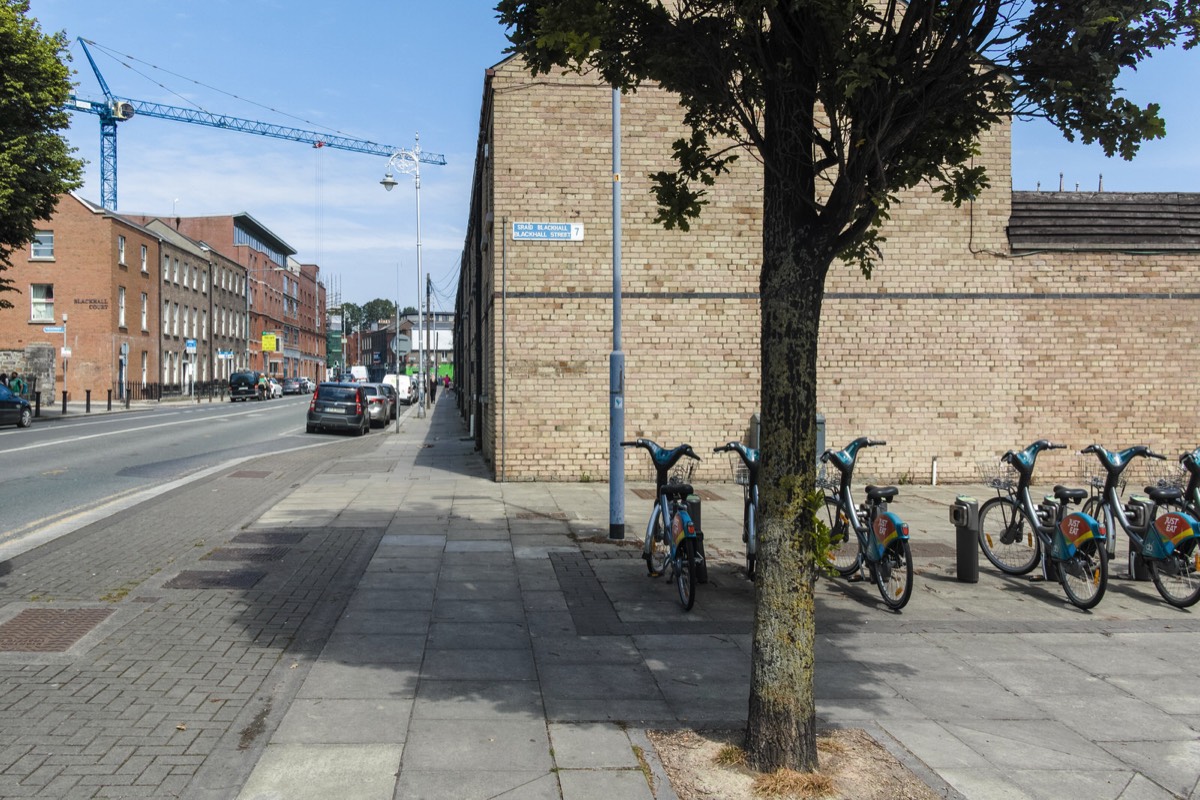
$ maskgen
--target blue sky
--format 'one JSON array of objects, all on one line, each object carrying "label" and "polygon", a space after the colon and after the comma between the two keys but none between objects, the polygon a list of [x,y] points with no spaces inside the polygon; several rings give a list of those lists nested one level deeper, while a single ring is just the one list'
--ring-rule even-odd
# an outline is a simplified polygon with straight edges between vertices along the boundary
[{"label": "blue sky", "polygon": [[[446,166],[423,165],[421,174],[422,262],[434,285],[433,307],[452,310],[468,207],[485,70],[502,59],[506,41],[490,0],[446,0],[442,2],[336,3],[307,0],[205,0],[196,4],[167,0],[31,0],[31,12],[47,31],[64,30],[70,38],[79,96],[100,100],[100,88],[74,38],[80,36],[135,60],[96,52],[98,64],[115,96],[181,106],[195,104],[207,111],[408,147],[419,131],[423,150],[446,156]],[[131,213],[197,215],[248,212],[295,248],[301,261],[319,263],[327,286],[356,304],[383,296],[415,306],[417,294],[415,195],[411,176],[398,175],[401,184],[389,194],[379,185],[386,159],[166,120],[135,118],[118,127],[118,210]],[[1014,131],[1013,187],[1057,189],[1060,171],[1067,189],[1094,190],[1102,173],[1105,191],[1200,191],[1200,156],[1194,144],[1200,113],[1189,91],[1200,77],[1197,53],[1166,52],[1122,82],[1135,100],[1161,102],[1168,125],[1168,139],[1146,145],[1133,163],[1106,160],[1099,148],[1070,144],[1044,123],[1018,123]],[[82,195],[99,203],[99,120],[79,112],[67,137],[88,164]]]}]

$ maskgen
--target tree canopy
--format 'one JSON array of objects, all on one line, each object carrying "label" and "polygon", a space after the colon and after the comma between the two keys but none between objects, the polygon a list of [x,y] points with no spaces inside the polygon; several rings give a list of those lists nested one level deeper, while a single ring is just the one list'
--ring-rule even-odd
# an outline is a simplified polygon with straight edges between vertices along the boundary
[{"label": "tree canopy", "polygon": [[534,75],[557,69],[593,70],[601,81],[629,92],[650,81],[678,95],[686,135],[674,143],[674,168],[653,175],[659,222],[684,229],[704,209],[706,194],[734,159],[747,154],[762,164],[763,234],[759,292],[762,330],[760,536],[747,750],[754,767],[812,769],[816,764],[813,676],[813,586],[827,542],[814,512],[821,495],[814,488],[817,346],[825,277],[835,258],[857,263],[868,277],[878,258],[889,207],[908,189],[928,184],[956,204],[975,197],[989,186],[985,170],[972,161],[981,134],[1011,114],[1046,117],[1069,137],[1099,143],[1107,153],[1132,158],[1141,142],[1166,133],[1157,104],[1138,107],[1121,95],[1118,79],[1155,51],[1169,45],[1195,46],[1200,24],[1200,0],[698,0],[500,0],[496,8],[513,47]]},{"label": "tree canopy", "polygon": [[376,298],[366,303],[363,307],[363,315],[364,321],[371,323],[385,321],[394,321],[396,305],[393,301],[381,298]]},{"label": "tree canopy", "polygon": [[[43,34],[36,20],[28,16],[29,4],[24,0],[0,0],[0,273],[10,267],[12,253],[32,241],[36,230],[35,222],[51,217],[59,195],[81,186],[82,162],[71,155],[72,150],[58,132],[69,126],[69,117],[65,107],[71,89],[65,33]],[[0,276],[0,292],[16,291],[11,279]],[[12,308],[12,304],[0,295],[0,308]]]}]

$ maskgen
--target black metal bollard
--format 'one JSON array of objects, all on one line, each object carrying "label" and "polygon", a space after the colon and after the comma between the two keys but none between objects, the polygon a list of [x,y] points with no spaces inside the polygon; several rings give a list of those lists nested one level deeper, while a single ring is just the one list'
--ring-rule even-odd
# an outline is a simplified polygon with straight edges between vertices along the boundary
[{"label": "black metal bollard", "polygon": [[956,497],[954,504],[950,508],[950,520],[956,527],[956,568],[958,582],[978,583],[979,558],[979,526],[978,503],[974,498],[960,495]]},{"label": "black metal bollard", "polygon": [[697,551],[698,561],[696,565],[696,578],[698,583],[707,583],[708,578],[706,561],[704,557],[704,539],[701,521],[701,498],[693,493],[686,498],[687,508],[697,533]]},{"label": "black metal bollard", "polygon": [[91,390],[86,388],[85,393],[85,412],[90,414],[91,410]]},{"label": "black metal bollard", "polygon": [[107,393],[107,406],[106,410],[111,412],[112,408],[112,390],[108,388]]},{"label": "black metal bollard", "polygon": [[35,410],[34,415],[36,417],[40,417],[41,391],[34,391],[34,406]]},{"label": "black metal bollard", "polygon": [[67,391],[63,390],[62,395],[61,412],[64,416],[67,412]]}]

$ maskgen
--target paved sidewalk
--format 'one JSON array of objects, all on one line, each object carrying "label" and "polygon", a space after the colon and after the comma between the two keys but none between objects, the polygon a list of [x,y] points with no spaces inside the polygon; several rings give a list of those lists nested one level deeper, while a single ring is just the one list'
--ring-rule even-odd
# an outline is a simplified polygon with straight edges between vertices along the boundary
[{"label": "paved sidewalk", "polygon": [[[607,542],[607,484],[493,483],[455,415],[451,397],[442,396],[427,419],[410,414],[374,448],[343,454],[259,518],[250,531],[384,528],[378,546],[325,646],[312,664],[240,791],[239,798],[672,798],[643,730],[656,727],[742,725],[748,700],[752,586],[741,573],[740,488],[715,484],[702,512],[711,572],[692,613],[682,613],[669,584],[647,578],[636,542]],[[1092,614],[1071,608],[1057,585],[1000,576],[983,562],[978,584],[957,582],[948,506],[960,491],[986,497],[983,487],[903,487],[894,509],[910,523],[918,575],[913,599],[901,615],[887,613],[870,585],[823,579],[818,586],[818,714],[828,725],[865,727],[939,791],[968,798],[1200,798],[1200,700],[1191,669],[1200,648],[1200,617],[1163,604],[1150,584],[1126,580],[1120,550],[1107,596]],[[625,504],[632,538],[647,505],[632,484]]]}]

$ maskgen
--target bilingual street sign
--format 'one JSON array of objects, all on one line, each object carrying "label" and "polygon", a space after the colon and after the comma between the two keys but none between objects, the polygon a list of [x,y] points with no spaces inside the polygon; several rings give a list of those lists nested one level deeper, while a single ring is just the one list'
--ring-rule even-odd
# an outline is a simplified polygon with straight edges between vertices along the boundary
[{"label": "bilingual street sign", "polygon": [[513,222],[513,241],[582,241],[584,237],[584,224],[576,222]]},{"label": "bilingual street sign", "polygon": [[47,326],[43,328],[43,332],[49,334],[54,333],[58,333],[60,334],[65,332],[65,326]]},{"label": "bilingual street sign", "polygon": [[197,339],[185,339],[185,353],[188,354],[193,354],[193,355],[197,353]]}]

